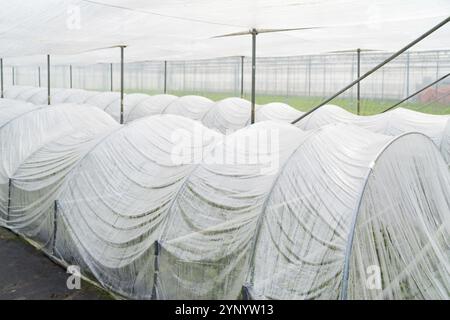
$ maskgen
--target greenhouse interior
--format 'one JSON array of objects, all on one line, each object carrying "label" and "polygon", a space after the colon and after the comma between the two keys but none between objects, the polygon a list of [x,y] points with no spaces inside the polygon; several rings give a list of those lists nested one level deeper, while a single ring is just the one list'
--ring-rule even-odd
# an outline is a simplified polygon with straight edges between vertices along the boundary
[{"label": "greenhouse interior", "polygon": [[[27,253],[17,255],[13,236],[51,260],[46,272],[63,276],[49,276],[45,285],[63,287],[64,292],[73,292],[70,281],[83,281],[112,299],[183,300],[450,300],[450,1],[354,0],[341,1],[321,0],[228,0],[151,1],[137,0],[45,0],[22,2],[0,0],[0,62],[1,88],[0,111],[0,249],[0,300],[27,297],[19,288],[37,285],[21,279],[20,270],[2,262],[14,258],[14,265],[27,265]],[[37,299],[52,299],[59,295],[40,290]]]}]

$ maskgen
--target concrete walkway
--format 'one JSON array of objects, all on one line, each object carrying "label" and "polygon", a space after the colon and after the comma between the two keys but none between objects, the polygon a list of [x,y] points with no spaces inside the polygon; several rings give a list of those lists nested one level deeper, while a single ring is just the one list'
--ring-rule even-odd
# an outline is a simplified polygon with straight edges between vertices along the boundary
[{"label": "concrete walkway", "polygon": [[63,299],[76,300],[111,299],[110,295],[88,282],[82,281],[81,290],[69,290],[66,285],[66,281],[69,275],[64,269],[53,262],[47,257],[25,241],[9,231],[0,227],[0,299],[52,299],[59,300]]}]

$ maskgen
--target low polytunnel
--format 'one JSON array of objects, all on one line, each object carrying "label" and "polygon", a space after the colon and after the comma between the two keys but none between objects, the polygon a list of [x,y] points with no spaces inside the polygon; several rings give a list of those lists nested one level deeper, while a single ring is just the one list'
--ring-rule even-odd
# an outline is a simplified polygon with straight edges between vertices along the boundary
[{"label": "low polytunnel", "polygon": [[[1,151],[0,156],[0,186],[0,224],[14,228],[12,222],[11,187],[13,181],[12,177],[19,166],[30,156],[39,150],[39,148],[63,136],[73,133],[79,137],[85,135],[94,137],[103,131],[118,125],[110,116],[100,110],[90,106],[64,104],[51,106],[40,107],[24,103],[21,107],[14,104],[8,107],[1,107],[0,136]],[[63,162],[71,158],[68,148],[61,146],[61,150],[53,149],[54,157],[59,156]],[[46,166],[52,160],[44,158],[35,164],[37,168]]]},{"label": "low polytunnel", "polygon": [[[196,120],[201,120],[214,103],[208,98],[197,96],[190,96],[178,97],[171,95],[164,94],[151,96],[146,94],[137,93],[125,94],[123,110],[125,123],[147,116],[159,114],[174,114],[184,116]],[[52,89],[50,99],[52,104],[69,103],[88,104],[99,108],[112,116],[116,121],[120,121],[120,114],[121,108],[120,97],[120,93],[116,92],[105,92],[89,91],[77,89]],[[20,100],[27,101],[37,104],[47,104],[48,95],[47,88],[40,88],[15,86],[5,89],[5,97]]]},{"label": "low polytunnel", "polygon": [[[214,103],[209,99],[199,96],[190,96],[178,97],[170,95],[156,95],[152,96],[135,93],[124,95],[124,123],[130,122],[143,117],[159,114],[174,114],[201,121],[207,127],[224,134],[228,134],[249,125],[251,105],[249,101],[238,98],[227,98]],[[450,167],[450,116],[426,114],[402,108],[397,108],[388,112],[370,116],[359,116],[349,112],[340,107],[332,105],[325,105],[297,123],[296,126],[304,130],[312,130],[331,123],[342,123],[356,125],[377,133],[393,136],[412,131],[423,133],[432,139],[441,151],[441,152]],[[51,99],[56,103],[68,102],[89,104],[98,107],[112,116],[116,121],[120,121],[120,94],[116,92],[98,92],[73,89],[58,89],[53,91]],[[284,103],[271,103],[256,106],[255,115],[256,122],[271,120],[289,123],[300,117],[303,113]],[[8,87],[4,96],[10,99],[29,101],[35,104],[46,104],[47,92],[45,88],[21,87]]]},{"label": "low polytunnel", "polygon": [[256,122],[271,120],[274,121],[278,121],[286,123],[290,123],[304,114],[304,113],[284,103],[274,102],[260,106],[256,113]]},{"label": "low polytunnel", "polygon": [[183,116],[192,119],[201,121],[205,115],[212,107],[213,109],[214,102],[207,98],[199,96],[188,96],[190,95],[181,97],[169,104],[166,108],[163,113],[166,114],[171,114]]},{"label": "low polytunnel", "polygon": [[388,112],[370,116],[359,116],[349,112],[337,106],[331,105],[325,105],[297,123],[296,126],[304,130],[309,130],[321,127],[330,123],[340,123],[356,125],[374,132],[394,136],[413,131],[422,133],[428,136],[438,147],[446,160],[448,165],[450,165],[450,151],[449,147],[450,135],[450,116],[444,115],[434,115],[422,113],[403,108],[397,108]]},{"label": "low polytunnel", "polygon": [[245,126],[249,125],[250,121],[251,103],[244,99],[232,97],[221,100],[215,103],[205,115],[202,120],[202,123],[207,127],[218,131],[223,134],[228,134],[245,127]]},{"label": "low polytunnel", "polygon": [[[274,174],[261,171],[268,165],[201,165],[193,172],[175,200],[170,217],[160,241],[157,289],[158,297],[166,299],[234,299],[240,297],[242,286],[245,297],[278,299],[397,298],[447,298],[449,294],[449,258],[448,254],[450,181],[448,170],[434,144],[422,134],[408,134],[395,138],[376,134],[354,127],[339,125],[330,125],[309,133],[298,131],[287,125],[275,125],[263,122],[228,137],[227,153],[234,149],[251,132],[266,132],[270,128],[280,132],[280,146],[278,159],[270,157],[270,150],[260,149],[256,150],[280,165]],[[375,290],[366,289],[366,269],[372,266],[378,267],[381,275],[381,289]]]},{"label": "low polytunnel", "polygon": [[[160,114],[167,108],[167,106],[178,99],[178,97],[173,95],[165,94],[154,95],[150,96],[142,101],[129,108],[129,111],[125,110],[125,113],[128,113],[127,120],[126,122],[129,122],[148,116]],[[125,102],[127,99],[128,95],[125,96]]]},{"label": "low polytunnel", "polygon": [[[11,122],[11,130],[2,125],[0,133],[5,149],[19,154],[13,157],[1,156],[6,170],[2,175],[9,184],[2,183],[3,204],[9,216],[3,223],[41,244],[49,254],[67,263],[81,265],[82,272],[113,291],[130,298],[177,299],[224,299],[251,298],[284,299],[429,298],[449,298],[449,246],[450,179],[448,169],[435,145],[423,134],[409,133],[395,137],[380,135],[354,126],[333,124],[307,132],[288,124],[266,121],[224,136],[201,125],[196,121],[173,115],[158,115],[119,125],[99,109],[97,120],[67,111],[58,111],[61,117],[52,115],[59,109],[77,108],[56,106],[33,111]],[[367,287],[367,271],[374,267],[382,279]],[[74,123],[86,121],[78,130],[73,123],[66,130],[68,118],[75,118]],[[23,152],[17,149],[18,138],[25,147]],[[86,112],[92,113],[93,108],[86,107]]]}]

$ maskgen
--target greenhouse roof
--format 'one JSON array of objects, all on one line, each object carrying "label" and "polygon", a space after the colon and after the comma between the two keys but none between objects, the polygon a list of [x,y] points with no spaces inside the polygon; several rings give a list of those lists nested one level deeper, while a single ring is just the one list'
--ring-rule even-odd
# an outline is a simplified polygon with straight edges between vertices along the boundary
[{"label": "greenhouse roof", "polygon": [[[168,0],[145,1],[141,0],[122,1],[116,0],[90,0],[59,1],[55,0],[15,1],[0,0],[0,56],[6,59],[5,63],[44,63],[43,55],[48,54],[54,55],[52,62],[91,63],[119,61],[120,56],[115,46],[126,45],[126,61],[196,59],[230,56],[251,55],[251,41],[249,35],[225,37],[218,36],[249,31],[254,28],[259,30],[307,28],[302,30],[283,31],[260,34],[257,41],[257,56],[287,56],[357,49],[393,51],[413,40],[450,15],[450,1],[446,0],[374,0],[262,0],[258,1],[238,0],[223,1],[215,0],[194,0],[190,1]],[[450,48],[450,27],[445,26],[415,47],[415,50],[429,50]]]}]

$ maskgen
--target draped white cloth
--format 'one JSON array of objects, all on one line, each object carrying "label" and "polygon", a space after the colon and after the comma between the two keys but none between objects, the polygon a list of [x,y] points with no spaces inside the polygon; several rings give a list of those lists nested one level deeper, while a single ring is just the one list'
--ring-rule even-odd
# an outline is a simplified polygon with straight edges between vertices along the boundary
[{"label": "draped white cloth", "polygon": [[[448,299],[450,290],[449,236],[450,232],[450,173],[436,145],[422,133],[408,133],[394,137],[375,133],[353,125],[331,124],[306,132],[294,126],[274,121],[263,121],[225,136],[203,126],[197,121],[174,115],[156,115],[120,125],[98,108],[63,104],[46,107],[35,107],[25,104],[22,110],[5,102],[0,103],[1,181],[1,224],[39,243],[49,254],[70,264],[80,265],[83,272],[111,290],[130,298],[187,299],[234,299],[242,297],[272,299]],[[373,287],[368,279],[372,267],[378,268],[381,286]]]},{"label": "draped white cloth", "polygon": [[387,112],[371,116],[359,116],[349,112],[335,105],[325,105],[297,123],[296,126],[304,130],[311,130],[325,125],[331,123],[340,123],[356,125],[377,133],[393,136],[412,131],[420,132],[428,136],[437,145],[450,167],[450,115],[434,115],[422,113],[403,108],[397,108]]},{"label": "draped white cloth", "polygon": [[[247,100],[238,98],[227,98],[214,103],[209,99],[198,96],[190,96],[178,97],[171,95],[163,95],[127,94],[124,98],[124,119],[125,123],[147,116],[159,114],[174,114],[201,121],[205,126],[224,134],[229,134],[250,124],[251,103]],[[399,107],[385,113],[371,116],[358,116],[334,105],[325,105],[295,125],[304,130],[312,130],[331,123],[342,123],[356,125],[377,133],[394,136],[411,131],[423,133],[432,139],[441,151],[441,152],[450,167],[450,115],[434,115],[426,114]],[[96,92],[73,89],[52,89],[52,95],[51,100],[55,103],[61,103],[65,102],[90,104],[98,107],[108,113],[119,122],[120,116],[120,94],[113,92]],[[290,123],[304,114],[288,105],[283,103],[269,103],[264,105],[257,105],[255,112],[256,122],[270,120]],[[47,104],[47,92],[45,88],[38,88],[22,86],[6,87],[5,98],[22,100],[40,104]]]}]

